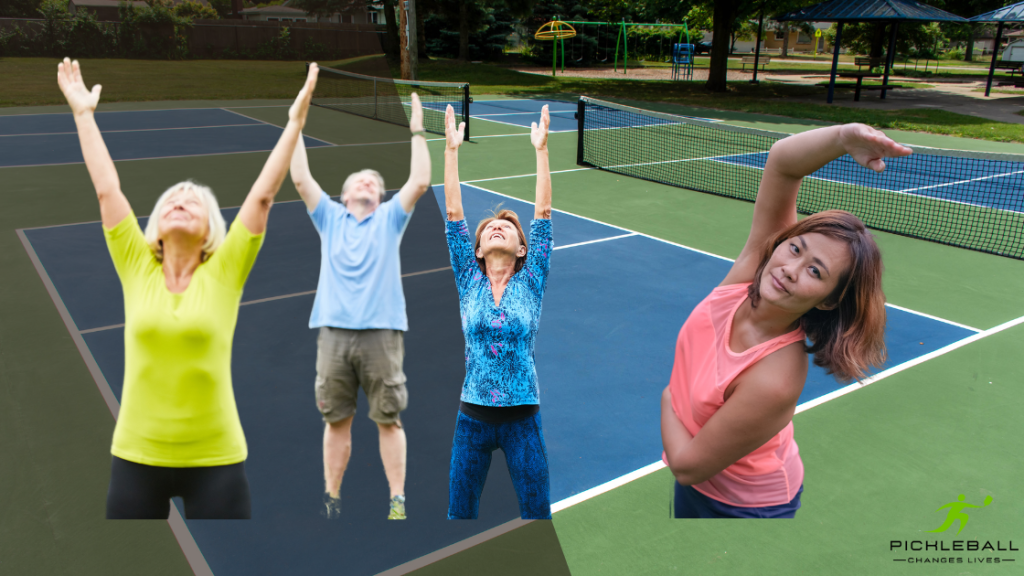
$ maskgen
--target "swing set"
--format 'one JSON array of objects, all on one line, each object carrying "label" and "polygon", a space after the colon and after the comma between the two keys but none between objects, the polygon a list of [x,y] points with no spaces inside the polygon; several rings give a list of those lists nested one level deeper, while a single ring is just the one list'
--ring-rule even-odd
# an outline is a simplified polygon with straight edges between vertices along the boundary
[{"label": "swing set", "polygon": [[[679,28],[678,43],[673,45],[666,60],[663,41],[661,45],[662,51],[660,59],[673,64],[673,78],[678,76],[676,70],[681,63],[692,69],[693,52],[687,23],[677,24],[645,23],[635,23],[623,21],[618,23],[582,21],[561,21],[556,19],[541,26],[535,34],[535,40],[553,40],[553,57],[552,76],[556,75],[559,48],[561,48],[561,71],[565,70],[565,40],[579,36],[581,53],[577,59],[575,55],[575,47],[570,41],[571,59],[578,63],[585,59],[585,46],[582,40],[585,35],[586,26],[596,26],[598,42],[597,53],[600,53],[604,43],[604,58],[594,58],[602,64],[608,60],[608,47],[601,33],[601,26],[618,28],[613,69],[617,73],[621,43],[623,74],[628,74],[628,27],[658,27]],[[680,46],[689,46],[689,50],[684,49],[680,50]],[[574,26],[581,26],[579,34]],[[640,63],[645,62],[641,53]],[[688,58],[679,54],[689,54]]]}]

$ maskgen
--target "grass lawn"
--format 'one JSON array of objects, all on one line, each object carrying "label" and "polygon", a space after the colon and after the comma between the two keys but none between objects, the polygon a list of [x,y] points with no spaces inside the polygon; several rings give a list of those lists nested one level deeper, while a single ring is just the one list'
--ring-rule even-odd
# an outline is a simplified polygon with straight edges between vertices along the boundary
[{"label": "grass lawn", "polygon": [[[684,82],[569,78],[524,74],[500,66],[435,59],[419,63],[422,80],[470,82],[474,95],[495,94],[523,97],[547,95],[584,95],[686,105],[724,110],[774,115],[836,123],[861,122],[883,129],[896,129],[1006,142],[1024,142],[1024,125],[1005,123],[933,109],[882,111],[793,101],[797,98],[821,98],[822,87],[769,82],[754,85],[744,82],[730,82],[726,93],[710,95],[701,82]],[[86,83],[102,83],[104,102],[171,100],[220,100],[293,98],[304,74],[303,62],[206,60],[182,61],[158,61],[111,59],[82,60]],[[55,58],[0,58],[0,77],[5,79],[0,95],[0,106],[59,105],[65,103],[55,81]],[[323,64],[372,75],[386,75],[388,68],[380,57],[364,57]]]}]

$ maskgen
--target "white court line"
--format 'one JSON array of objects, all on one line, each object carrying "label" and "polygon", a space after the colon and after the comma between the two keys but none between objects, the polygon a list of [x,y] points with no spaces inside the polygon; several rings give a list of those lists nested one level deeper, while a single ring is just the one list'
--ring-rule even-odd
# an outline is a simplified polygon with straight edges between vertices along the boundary
[{"label": "white court line", "polygon": [[912,188],[896,191],[900,193],[907,193],[921,190],[932,189],[949,186],[973,182],[1024,173],[1024,170],[1019,170],[1017,171],[1011,172],[976,178],[972,179],[935,185]]},{"label": "white court line", "polygon": [[[188,110],[186,111],[207,110],[224,110],[224,108],[216,107],[205,107],[203,108],[178,108],[156,109],[134,110],[105,110],[94,112],[98,114],[118,113],[141,112],[156,112],[177,111]],[[0,119],[5,118],[35,116],[67,116],[73,114],[69,108],[67,112],[36,113],[30,114],[22,114],[0,115]]]},{"label": "white court line", "polygon": [[[471,115],[472,118],[476,118],[480,120],[523,128],[531,128],[528,126],[524,126],[520,124],[516,124],[493,119],[477,117],[476,115]],[[576,128],[571,130],[549,130],[549,134],[554,133],[577,132]]]},{"label": "white court line", "polygon": [[[687,250],[730,262],[735,262],[733,259],[701,250],[630,229],[597,220],[562,210],[552,210],[603,225],[612,227],[657,241],[686,249]],[[907,308],[887,303],[886,305],[913,314],[980,333],[979,329]],[[505,194],[471,184],[474,187],[496,195],[515,200],[525,202],[532,205],[533,203]],[[534,174],[520,175],[504,178],[515,178],[535,176]]]},{"label": "white court line", "polygon": [[[535,114],[539,115],[541,112],[514,112],[512,113],[506,113],[484,114],[471,114],[471,117],[478,118],[487,118],[493,116],[523,115],[528,114]],[[575,111],[549,111],[549,114],[566,114],[575,113]]]},{"label": "white court line", "polygon": [[563,246],[557,246],[552,250],[557,250],[575,247],[619,239],[625,238],[638,235],[635,233],[629,233],[616,236],[587,241],[570,244]]},{"label": "white court line", "polygon": [[[251,123],[249,124],[217,125],[213,126],[178,127],[141,129],[117,130],[101,130],[102,134],[134,132],[167,131],[174,130],[187,130],[211,128],[226,128],[242,126],[260,126],[260,123]],[[6,134],[0,135],[0,138],[7,137],[36,136],[61,135],[78,135],[77,131],[73,132],[37,133],[11,134]]]},{"label": "white court line", "polygon": [[[121,159],[115,160],[116,163],[133,161],[154,160],[186,158],[240,154],[250,154],[271,152],[271,148],[266,150],[259,150],[228,152],[214,152],[202,154],[190,154],[180,155]],[[314,138],[308,137],[319,142],[324,142],[325,146],[318,146],[314,149],[341,147],[369,146],[382,145],[409,144],[409,141],[405,141],[366,143],[340,144],[334,144]],[[26,168],[83,164],[82,160],[75,162],[66,162],[42,164],[17,165],[9,166],[0,166],[0,170],[10,168]]]},{"label": "white court line", "polygon": [[[987,337],[1024,323],[1024,316],[1022,316],[948,345],[944,347],[881,372],[858,383],[854,383],[835,391],[797,406],[796,413],[800,413],[814,407],[862,388],[927,361]],[[551,507],[552,513],[558,512],[660,470],[667,466],[660,460],[642,468],[580,493],[552,504]]]},{"label": "white court line", "polygon": [[913,314],[948,324],[955,326],[977,333],[983,330],[932,315],[907,308],[890,303],[886,303],[887,306],[905,312]]},{"label": "white court line", "polygon": [[[809,175],[804,178],[850,186],[858,186],[900,194],[936,201],[988,209],[1013,214],[1022,214],[1016,211],[973,203],[949,199],[923,194],[914,194],[913,190],[920,190],[974,181],[970,180],[904,190],[895,190],[873,186],[862,182],[846,181]],[[750,168],[763,171],[764,167],[720,160],[716,160],[722,163],[742,167]],[[1005,176],[1024,172],[1020,171],[1011,173],[1001,174],[996,176]],[[624,167],[633,165],[626,164],[615,167]],[[715,159],[723,157],[710,157],[706,159]],[[974,179],[981,180],[989,177]]]},{"label": "white court line", "polygon": [[[500,180],[521,178],[534,177],[537,175],[535,174],[529,174],[479,179],[473,180],[465,180],[460,182],[462,184]],[[595,170],[595,168],[579,168],[555,171],[551,171],[550,174],[556,174],[580,171]],[[481,188],[481,189],[491,193],[500,194],[499,193]]]},{"label": "white court line", "polygon": [[[224,111],[264,124],[277,128],[283,131],[284,128],[272,123],[268,122],[225,108],[220,108]],[[330,146],[337,146],[337,144],[303,134],[303,137],[309,138],[318,142],[321,142]]]}]

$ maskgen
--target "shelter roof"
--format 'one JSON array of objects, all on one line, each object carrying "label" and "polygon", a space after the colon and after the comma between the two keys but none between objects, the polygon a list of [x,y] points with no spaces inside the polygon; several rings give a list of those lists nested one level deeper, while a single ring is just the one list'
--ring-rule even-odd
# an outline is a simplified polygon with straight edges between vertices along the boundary
[{"label": "shelter roof", "polygon": [[971,22],[1024,22],[1024,2],[1021,2],[1008,6],[970,18]]},{"label": "shelter roof", "polygon": [[789,12],[774,19],[778,21],[837,22],[883,22],[906,21],[941,22],[967,22],[967,19],[915,0],[830,0],[824,2]]}]

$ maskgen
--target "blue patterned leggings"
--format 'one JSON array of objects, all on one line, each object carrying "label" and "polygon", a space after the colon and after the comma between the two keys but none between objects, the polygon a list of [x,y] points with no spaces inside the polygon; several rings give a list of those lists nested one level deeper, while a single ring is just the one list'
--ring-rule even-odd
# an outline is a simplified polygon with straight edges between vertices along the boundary
[{"label": "blue patterned leggings", "polygon": [[450,472],[449,507],[448,519],[476,519],[478,515],[479,501],[490,465],[493,451],[499,448],[505,453],[507,465],[517,494],[522,519],[551,519],[547,455],[539,413],[516,421],[499,424],[491,424],[477,420],[459,412],[453,444]]}]

